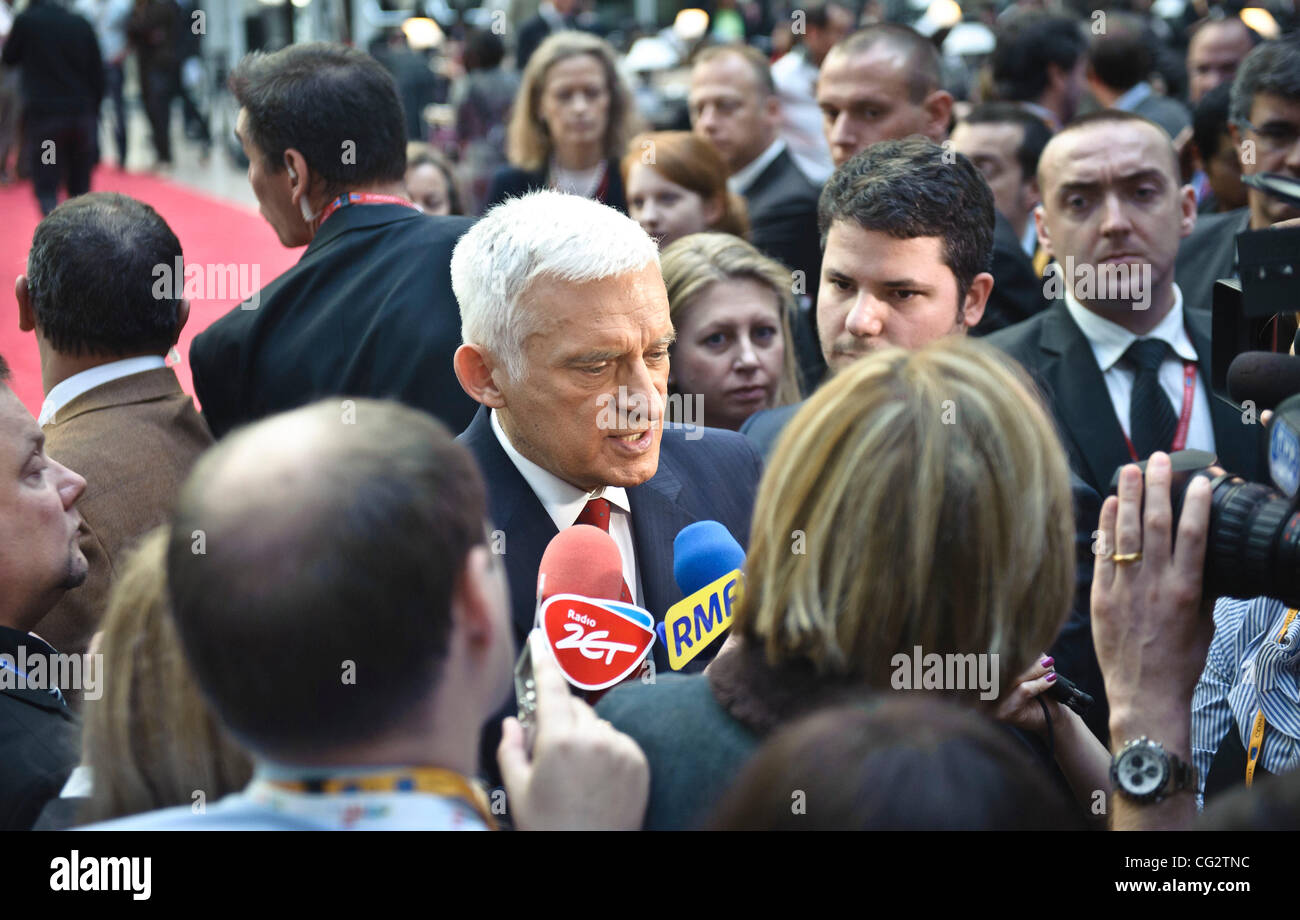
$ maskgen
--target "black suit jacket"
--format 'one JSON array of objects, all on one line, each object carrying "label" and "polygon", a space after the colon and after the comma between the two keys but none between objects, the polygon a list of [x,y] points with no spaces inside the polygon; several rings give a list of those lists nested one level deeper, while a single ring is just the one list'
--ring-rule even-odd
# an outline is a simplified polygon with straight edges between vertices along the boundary
[{"label": "black suit jacket", "polygon": [[458,433],[471,420],[476,404],[465,394],[453,372],[452,358],[461,341],[458,305],[451,289],[449,266],[452,249],[473,221],[463,218],[426,216],[403,205],[377,204],[343,207],[325,222],[297,264],[195,338],[190,353],[195,391],[211,431],[218,438],[237,426],[329,396],[392,398],[433,414]]},{"label": "black suit jacket", "polygon": [[750,240],[756,248],[780,262],[793,271],[803,271],[807,291],[815,294],[820,276],[821,250],[817,221],[817,210],[820,191],[798,168],[787,150],[783,150],[752,182],[744,192],[750,225]]},{"label": "black suit jacket", "polygon": [[[493,177],[485,207],[489,208],[504,201],[508,197],[520,197],[530,192],[549,188],[548,171],[545,167],[537,171],[527,171],[514,166],[504,166]],[[608,160],[607,165],[608,182],[604,196],[597,199],[625,214],[629,212],[618,160]]]},{"label": "black suit jacket", "polygon": [[[1018,360],[1043,388],[1074,471],[1101,495],[1107,495],[1115,469],[1132,461],[1104,380],[1088,341],[1069,314],[1063,301],[1057,301],[1050,309],[1032,319],[990,336],[988,340]],[[1218,458],[1225,469],[1257,482],[1262,474],[1263,426],[1242,425],[1240,411],[1211,393],[1209,402]],[[1210,354],[1210,315],[1184,309],[1186,329],[1203,366]]]},{"label": "black suit jacket", "polygon": [[1049,305],[1044,293],[1044,282],[1035,273],[1031,259],[1026,256],[1012,227],[1002,214],[995,212],[995,228],[990,270],[994,278],[994,285],[981,320],[970,332],[975,336],[984,336],[1023,321],[1043,311]]},{"label": "black suit jacket", "polygon": [[[697,520],[716,520],[725,525],[743,547],[747,542],[753,503],[761,473],[761,461],[744,437],[732,432],[710,428],[696,429],[689,441],[683,428],[664,427],[657,473],[646,483],[627,489],[638,572],[644,592],[644,605],[659,622],[669,607],[683,597],[673,577],[673,540],[681,529]],[[521,644],[534,622],[537,572],[545,548],[558,531],[549,514],[501,446],[491,428],[488,410],[482,407],[460,438],[474,455],[488,485],[489,511],[495,527],[505,534],[506,562],[516,636]],[[657,642],[654,649],[657,670],[668,670],[666,650]]]},{"label": "black suit jacket", "polygon": [[[64,703],[44,689],[12,687],[6,679],[6,689],[0,689],[0,830],[26,830],[31,828],[47,801],[57,796],[80,756],[80,738],[79,723]],[[0,652],[19,660],[18,647],[25,646],[27,657],[53,654],[55,649],[36,637],[8,627],[0,627]]]},{"label": "black suit jacket", "polygon": [[1237,234],[1248,229],[1250,216],[1248,207],[1222,213],[1199,217],[1195,230],[1180,243],[1175,268],[1175,279],[1184,296],[1184,308],[1211,314],[1213,288],[1215,280],[1231,277],[1235,272],[1236,252],[1235,238]]}]

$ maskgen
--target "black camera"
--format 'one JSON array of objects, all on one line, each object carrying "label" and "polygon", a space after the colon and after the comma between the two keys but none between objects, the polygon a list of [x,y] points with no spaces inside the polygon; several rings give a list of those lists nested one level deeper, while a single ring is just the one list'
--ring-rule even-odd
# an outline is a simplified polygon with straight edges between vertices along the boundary
[{"label": "black camera", "polygon": [[[1231,473],[1217,473],[1209,468],[1217,462],[1214,454],[1190,449],[1172,453],[1171,501],[1175,524],[1180,518],[1187,487],[1197,476],[1211,480],[1211,509],[1205,561],[1203,591],[1205,597],[1253,598],[1261,595],[1278,599],[1290,607],[1300,606],[1300,394],[1281,402],[1269,426],[1269,467],[1273,485],[1248,482]],[[1118,492],[1119,470],[1111,482],[1111,495]],[[1139,464],[1145,473],[1146,462]]]}]

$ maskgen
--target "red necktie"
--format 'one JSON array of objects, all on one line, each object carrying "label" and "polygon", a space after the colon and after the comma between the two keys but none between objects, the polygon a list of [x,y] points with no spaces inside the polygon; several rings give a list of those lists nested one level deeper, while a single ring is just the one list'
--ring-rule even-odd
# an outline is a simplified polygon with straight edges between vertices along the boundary
[{"label": "red necktie", "polygon": [[[603,498],[595,498],[588,501],[575,523],[595,526],[607,533],[609,532],[610,516],[610,502]],[[633,597],[624,578],[619,600],[625,603],[634,603]]]}]

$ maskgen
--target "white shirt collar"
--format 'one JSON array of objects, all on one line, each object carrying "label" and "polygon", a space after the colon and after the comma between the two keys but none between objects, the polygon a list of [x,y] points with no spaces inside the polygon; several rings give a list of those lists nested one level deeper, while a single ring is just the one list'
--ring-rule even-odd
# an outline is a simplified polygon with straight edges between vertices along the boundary
[{"label": "white shirt collar", "polygon": [[1115,109],[1131,112],[1142,102],[1151,95],[1153,91],[1151,85],[1145,81],[1141,81],[1119,96],[1114,102],[1111,107]]},{"label": "white shirt collar", "polygon": [[602,497],[610,501],[612,505],[630,514],[630,506],[625,488],[606,486],[587,492],[561,479],[522,455],[512,444],[500,424],[496,413],[494,409],[490,413],[491,428],[502,448],[541,502],[559,530],[573,525],[589,500]]},{"label": "white shirt collar", "polygon": [[757,157],[748,164],[729,177],[727,181],[729,190],[733,193],[743,195],[758,177],[786,148],[786,142],[783,138],[779,137]]},{"label": "white shirt collar", "polygon": [[1140,337],[1116,323],[1089,310],[1079,303],[1067,286],[1064,303],[1072,318],[1091,345],[1099,367],[1103,374],[1109,371],[1124,354],[1132,343],[1139,338],[1155,338],[1165,341],[1181,360],[1196,362],[1200,359],[1186,331],[1183,312],[1183,299],[1178,284],[1173,284],[1174,303],[1164,319],[1146,335]]},{"label": "white shirt collar", "polygon": [[43,402],[38,419],[38,423],[42,428],[54,417],[57,412],[77,397],[99,386],[123,377],[167,366],[161,356],[151,355],[124,359],[93,367],[65,379],[52,387]]},{"label": "white shirt collar", "polygon": [[1054,111],[1037,103],[1029,101],[1021,101],[1020,105],[1046,122],[1054,132],[1059,130],[1061,126],[1059,118]]}]

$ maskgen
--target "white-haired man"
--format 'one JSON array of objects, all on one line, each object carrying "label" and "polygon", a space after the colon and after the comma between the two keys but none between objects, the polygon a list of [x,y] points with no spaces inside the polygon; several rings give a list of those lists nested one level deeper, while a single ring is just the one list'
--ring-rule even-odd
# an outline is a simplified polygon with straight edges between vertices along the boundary
[{"label": "white-haired man", "polygon": [[[672,574],[672,541],[681,528],[700,519],[718,520],[744,543],[761,467],[759,457],[742,435],[715,429],[664,426],[670,346],[674,333],[655,243],[635,222],[611,208],[576,196],[542,190],[491,209],[458,243],[451,262],[452,283],[461,311],[463,344],[455,354],[455,371],[463,387],[482,406],[461,438],[476,457],[489,486],[489,513],[504,538],[514,624],[520,642],[533,624],[537,570],[546,545],[559,529],[581,522],[605,527],[621,548],[627,597],[659,616],[682,596]],[[656,666],[667,667],[665,650],[656,646]]]}]

